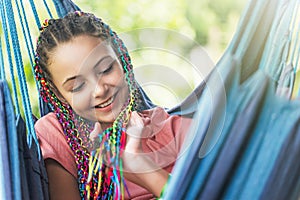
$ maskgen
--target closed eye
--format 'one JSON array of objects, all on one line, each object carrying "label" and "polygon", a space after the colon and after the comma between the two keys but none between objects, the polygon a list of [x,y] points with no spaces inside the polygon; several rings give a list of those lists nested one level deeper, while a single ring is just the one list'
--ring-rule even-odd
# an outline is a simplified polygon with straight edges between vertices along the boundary
[{"label": "closed eye", "polygon": [[78,86],[74,88],[71,90],[69,91],[73,93],[78,92],[82,89],[85,83],[84,82],[82,83]]},{"label": "closed eye", "polygon": [[112,70],[113,66],[113,64],[111,64],[107,69],[102,72],[104,74],[108,73]]},{"label": "closed eye", "polygon": [[114,66],[115,60],[112,62],[111,63],[105,70],[100,72],[100,74],[107,74],[112,71],[112,70]]}]

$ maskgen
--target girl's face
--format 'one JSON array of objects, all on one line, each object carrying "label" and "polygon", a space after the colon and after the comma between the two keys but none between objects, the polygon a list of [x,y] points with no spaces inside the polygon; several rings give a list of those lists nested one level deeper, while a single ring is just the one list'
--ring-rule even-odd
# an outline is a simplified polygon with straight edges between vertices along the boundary
[{"label": "girl's face", "polygon": [[68,42],[60,44],[56,48],[50,55],[49,70],[52,76],[53,82],[66,102],[70,104],[74,111],[79,115],[91,121],[98,121],[104,123],[111,123],[116,119],[129,95],[128,88],[124,77],[125,75],[121,66],[112,48],[99,38],[83,35],[82,36],[78,36]]}]

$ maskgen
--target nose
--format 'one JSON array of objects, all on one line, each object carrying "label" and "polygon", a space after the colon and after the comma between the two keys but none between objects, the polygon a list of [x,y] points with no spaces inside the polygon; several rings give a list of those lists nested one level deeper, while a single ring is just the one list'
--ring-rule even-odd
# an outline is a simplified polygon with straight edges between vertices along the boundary
[{"label": "nose", "polygon": [[107,92],[107,88],[106,84],[104,84],[100,81],[102,80],[98,80],[95,85],[96,85],[96,86],[93,92],[93,97],[96,98],[100,98],[104,97]]}]

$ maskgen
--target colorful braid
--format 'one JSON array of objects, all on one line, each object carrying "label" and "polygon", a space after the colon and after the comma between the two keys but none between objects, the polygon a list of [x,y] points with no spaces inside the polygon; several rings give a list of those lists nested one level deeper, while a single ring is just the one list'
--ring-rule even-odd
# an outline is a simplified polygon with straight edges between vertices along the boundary
[{"label": "colorful braid", "polygon": [[[93,128],[93,124],[77,115],[69,105],[60,101],[53,91],[53,87],[51,83],[40,66],[40,61],[41,57],[37,52],[35,56],[35,64],[34,69],[37,81],[39,85],[39,91],[41,96],[55,114],[57,118],[62,126],[67,142],[74,153],[75,157],[75,161],[78,169],[78,183],[80,194],[82,199],[124,199],[124,181],[122,173],[122,161],[120,156],[125,147],[126,141],[126,127],[129,120],[130,114],[137,107],[136,103],[137,85],[133,75],[131,61],[127,50],[124,44],[117,34],[111,30],[109,26],[103,23],[100,19],[96,18],[96,20],[99,20],[105,31],[105,34],[111,37],[115,46],[118,47],[117,52],[120,62],[123,67],[126,81],[129,87],[129,98],[125,103],[119,115],[113,123],[113,125],[100,134],[97,143],[99,145],[96,149],[89,139],[89,135]],[[49,27],[48,19],[40,30],[43,32]],[[90,15],[90,14],[76,11],[75,15],[79,16]],[[37,43],[37,47],[41,45],[40,36]]]}]

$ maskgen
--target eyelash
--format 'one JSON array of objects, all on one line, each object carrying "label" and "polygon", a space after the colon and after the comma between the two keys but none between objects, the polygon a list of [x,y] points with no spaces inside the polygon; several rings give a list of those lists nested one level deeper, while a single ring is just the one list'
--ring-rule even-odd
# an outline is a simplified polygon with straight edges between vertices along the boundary
[{"label": "eyelash", "polygon": [[108,68],[98,74],[106,74],[110,72],[113,68],[114,62],[116,61],[113,61],[109,66]]},{"label": "eyelash", "polygon": [[84,83],[82,83],[82,84],[75,88],[71,90],[71,93],[74,93],[80,91],[84,85]]}]

